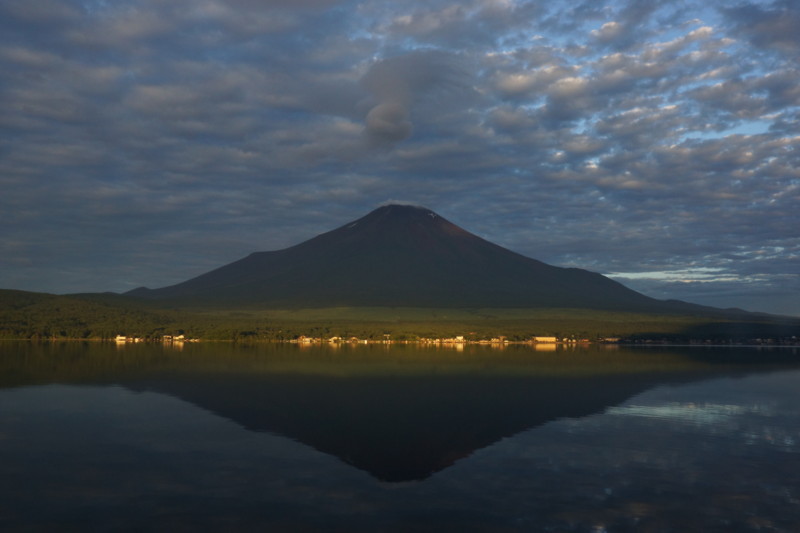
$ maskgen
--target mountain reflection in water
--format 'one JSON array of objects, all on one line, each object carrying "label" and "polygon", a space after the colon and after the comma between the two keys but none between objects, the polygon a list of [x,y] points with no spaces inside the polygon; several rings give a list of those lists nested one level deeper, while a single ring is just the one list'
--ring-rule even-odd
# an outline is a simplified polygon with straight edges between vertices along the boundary
[{"label": "mountain reflection in water", "polygon": [[346,377],[300,376],[273,376],[257,377],[224,375],[196,377],[188,381],[178,378],[154,379],[147,382],[145,388],[178,397],[234,421],[252,431],[266,431],[284,435],[332,455],[382,480],[394,482],[423,479],[480,449],[506,437],[559,418],[587,416],[617,403],[649,387],[639,376],[609,376],[594,379],[454,376]]},{"label": "mountain reflection in water", "polygon": [[583,417],[603,411],[657,385],[683,383],[721,375],[736,376],[775,368],[784,362],[786,352],[763,352],[756,362],[737,359],[731,349],[705,350],[652,349],[645,352],[604,348],[537,353],[526,347],[511,346],[501,350],[475,346],[461,352],[438,348],[363,346],[334,349],[324,346],[304,350],[294,345],[235,346],[224,344],[187,345],[182,352],[156,345],[115,346],[75,344],[4,344],[0,365],[3,387],[51,383],[120,385],[134,391],[151,391],[179,398],[234,422],[251,431],[282,435],[336,457],[384,482],[422,480],[479,450],[503,439],[554,420]]}]

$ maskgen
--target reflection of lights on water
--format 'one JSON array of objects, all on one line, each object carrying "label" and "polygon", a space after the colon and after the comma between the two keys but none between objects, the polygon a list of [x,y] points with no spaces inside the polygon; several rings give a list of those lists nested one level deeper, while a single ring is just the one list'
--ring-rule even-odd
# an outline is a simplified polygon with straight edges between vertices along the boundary
[{"label": "reflection of lights on water", "polygon": [[557,347],[558,346],[554,343],[537,343],[533,345],[536,352],[537,351],[544,351],[549,352],[556,351]]}]

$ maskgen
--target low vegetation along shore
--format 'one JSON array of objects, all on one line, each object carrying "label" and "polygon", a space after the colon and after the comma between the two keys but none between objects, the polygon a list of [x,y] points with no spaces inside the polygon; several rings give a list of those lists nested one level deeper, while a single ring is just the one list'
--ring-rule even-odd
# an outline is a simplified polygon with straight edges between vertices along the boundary
[{"label": "low vegetation along shore", "polygon": [[116,340],[118,336],[142,341],[161,342],[167,337],[183,336],[183,340],[254,342],[267,341],[311,343],[350,342],[376,343],[393,342],[450,343],[506,343],[553,342],[567,343],[606,342],[697,342],[764,344],[797,344],[800,337],[800,319],[765,315],[757,319],[737,320],[727,317],[705,317],[674,314],[651,314],[572,309],[337,308],[280,310],[246,309],[181,309],[161,307],[112,294],[63,296],[19,291],[0,290],[0,339],[44,339]]}]

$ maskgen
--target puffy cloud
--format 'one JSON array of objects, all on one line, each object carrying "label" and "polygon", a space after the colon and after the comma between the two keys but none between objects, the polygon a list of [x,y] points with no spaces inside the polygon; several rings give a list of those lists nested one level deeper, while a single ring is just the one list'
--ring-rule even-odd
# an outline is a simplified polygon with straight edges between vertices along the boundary
[{"label": "puffy cloud", "polygon": [[[800,176],[797,8],[791,1],[672,2],[624,1],[607,4],[583,0],[549,3],[515,0],[430,1],[238,0],[86,2],[85,1],[0,2],[0,182],[4,232],[0,236],[0,276],[8,287],[50,291],[116,290],[173,283],[255,251],[285,247],[356,217],[389,198],[412,198],[482,236],[544,261],[606,272],[678,272],[707,267],[710,279],[681,284],[669,279],[628,278],[627,282],[660,296],[770,310],[768,296],[783,292],[800,300],[797,277]],[[780,311],[800,313],[800,309],[782,302]]]},{"label": "puffy cloud", "polygon": [[532,17],[541,12],[541,8],[533,3],[515,0],[470,0],[463,2],[437,1],[423,4],[416,2],[397,2],[397,11],[390,16],[388,22],[381,25],[381,29],[386,35],[400,39],[412,38],[420,43],[439,46],[445,49],[468,49],[478,46],[490,46],[497,40],[526,27]]},{"label": "puffy cloud", "polygon": [[612,42],[624,34],[625,29],[623,25],[615,21],[605,22],[599,29],[591,30],[591,35],[600,42],[605,43]]},{"label": "puffy cloud", "polygon": [[755,46],[776,50],[795,57],[800,53],[800,36],[797,29],[800,25],[800,6],[791,0],[776,0],[770,3],[743,2],[738,5],[722,10],[734,26],[735,34],[746,36]]}]

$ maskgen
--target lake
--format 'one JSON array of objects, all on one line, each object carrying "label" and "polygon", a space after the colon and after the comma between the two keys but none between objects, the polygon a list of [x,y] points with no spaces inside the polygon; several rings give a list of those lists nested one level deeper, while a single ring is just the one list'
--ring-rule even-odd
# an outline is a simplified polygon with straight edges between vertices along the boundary
[{"label": "lake", "polygon": [[536,350],[530,346],[429,347],[408,345],[335,346],[195,344],[24,343],[0,342],[0,531],[586,531],[800,531],[800,355],[797,348],[593,346]]}]

